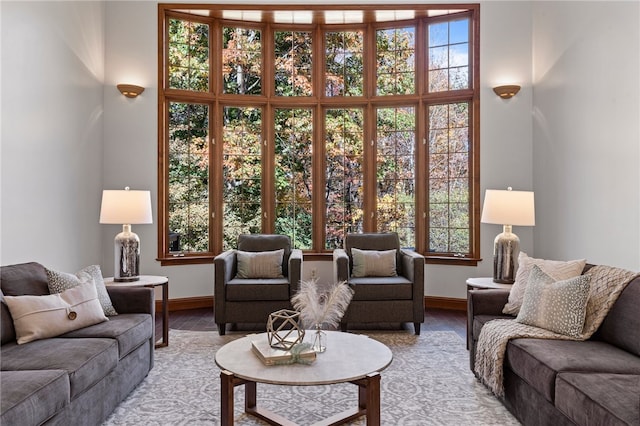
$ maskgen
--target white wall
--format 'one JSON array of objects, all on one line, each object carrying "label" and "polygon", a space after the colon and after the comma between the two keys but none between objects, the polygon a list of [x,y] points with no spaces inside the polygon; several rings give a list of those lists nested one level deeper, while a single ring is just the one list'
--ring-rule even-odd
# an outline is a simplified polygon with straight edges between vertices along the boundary
[{"label": "white wall", "polygon": [[534,104],[533,117],[533,166],[538,216],[534,240],[537,254],[542,257],[563,259],[586,258],[590,263],[607,264],[640,271],[640,65],[640,2],[536,2],[533,7]]},{"label": "white wall", "polygon": [[98,221],[102,176],[104,33],[104,5],[100,3],[4,2],[0,3],[2,35],[1,44],[2,89],[1,174],[0,264],[4,265],[36,260],[50,268],[71,271],[101,261],[101,236]]}]

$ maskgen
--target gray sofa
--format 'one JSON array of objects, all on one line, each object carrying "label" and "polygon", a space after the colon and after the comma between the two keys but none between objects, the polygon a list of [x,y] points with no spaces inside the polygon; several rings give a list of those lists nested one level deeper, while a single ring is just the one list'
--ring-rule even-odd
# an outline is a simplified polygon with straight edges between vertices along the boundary
[{"label": "gray sofa", "polygon": [[[1,400],[0,425],[99,425],[133,389],[145,378],[153,365],[154,349],[154,294],[151,288],[108,288],[109,295],[118,315],[110,317],[108,321],[74,331],[58,337],[39,340],[21,345],[17,344],[13,322],[6,304],[1,302],[0,390]],[[49,295],[47,276],[44,267],[36,262],[0,267],[0,287],[4,295]]]},{"label": "gray sofa", "polygon": [[[512,339],[507,346],[504,365],[504,383],[505,395],[502,402],[518,420],[527,425],[640,425],[640,277],[628,284],[596,333],[589,340],[580,342],[572,341],[533,339]],[[481,329],[486,322],[496,318],[515,318],[501,313],[509,294],[508,290],[471,290],[468,299],[468,344],[470,352],[470,366],[473,371],[476,346]]]}]

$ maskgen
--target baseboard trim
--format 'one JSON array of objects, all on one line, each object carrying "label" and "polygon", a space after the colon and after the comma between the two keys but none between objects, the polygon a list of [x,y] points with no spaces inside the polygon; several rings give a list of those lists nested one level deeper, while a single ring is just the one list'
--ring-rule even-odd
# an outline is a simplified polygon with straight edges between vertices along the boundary
[{"label": "baseboard trim", "polygon": [[[213,296],[203,296],[201,297],[194,297],[175,299],[170,299],[168,302],[168,312],[177,311],[195,309],[205,308],[209,308],[213,309]],[[162,300],[156,300],[155,307],[157,312],[162,312]]]},{"label": "baseboard trim", "polygon": [[[175,311],[195,309],[205,308],[209,308],[213,309],[214,300],[214,296],[204,296],[200,297],[194,297],[175,299],[170,299],[168,302],[168,308],[169,312]],[[455,310],[466,311],[467,305],[467,301],[463,299],[440,297],[425,296],[424,301],[425,308],[433,308]],[[162,312],[162,300],[156,300],[156,312]]]},{"label": "baseboard trim", "polygon": [[433,308],[453,310],[466,311],[467,307],[467,303],[466,299],[439,297],[425,296],[425,309]]}]

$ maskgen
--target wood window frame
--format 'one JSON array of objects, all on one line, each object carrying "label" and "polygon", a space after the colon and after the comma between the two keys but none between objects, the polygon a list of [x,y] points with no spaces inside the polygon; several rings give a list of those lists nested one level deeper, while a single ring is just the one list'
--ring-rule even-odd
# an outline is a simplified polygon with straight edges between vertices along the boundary
[{"label": "wood window frame", "polygon": [[[313,109],[314,122],[313,133],[314,153],[324,145],[324,127],[316,124],[322,123],[325,109],[335,107],[361,106],[369,117],[375,116],[376,108],[390,106],[413,106],[416,110],[416,159],[427,159],[427,149],[421,141],[428,140],[426,114],[429,105],[462,101],[469,102],[470,144],[469,148],[470,254],[465,256],[441,255],[426,252],[428,235],[427,194],[419,189],[418,182],[425,182],[428,168],[424,163],[415,172],[416,189],[415,202],[416,210],[415,231],[416,251],[425,254],[427,263],[475,266],[480,259],[480,196],[479,192],[480,103],[479,64],[480,4],[370,5],[339,6],[335,5],[276,5],[185,4],[159,3],[158,11],[158,259],[163,266],[172,265],[211,263],[222,247],[222,221],[216,219],[222,212],[222,173],[219,166],[222,160],[222,135],[221,111],[225,105],[263,105],[263,135],[272,140],[274,110],[278,107]],[[313,97],[280,100],[274,95],[273,76],[273,62],[272,30],[277,29],[313,31],[315,40],[323,40],[324,29],[354,29],[357,24],[309,25],[269,23],[273,11],[311,10],[316,16],[323,11],[363,10],[365,34],[365,69],[375,70],[375,56],[367,53],[375,52],[375,29],[393,26],[388,22],[376,24],[374,14],[376,10],[415,10],[425,14],[429,10],[464,10],[470,19],[469,68],[469,89],[446,92],[428,93],[427,49],[416,48],[416,65],[416,72],[421,71],[426,75],[416,76],[416,95],[386,95],[383,100],[370,101],[376,90],[376,77],[374,72],[364,72],[364,97],[325,97],[324,82],[324,60],[312,64]],[[205,103],[209,105],[210,169],[217,171],[210,174],[210,221],[209,234],[210,248],[207,253],[169,254],[168,219],[168,105],[169,101]],[[210,24],[209,36],[210,52],[220,52],[222,48],[221,38],[213,36],[226,24],[263,29],[262,95],[251,95],[251,100],[241,99],[238,95],[222,94],[222,74],[212,71],[209,76],[209,92],[203,93],[168,88],[169,71],[166,62],[169,46],[166,27],[169,17]],[[270,154],[263,150],[262,221],[263,233],[274,232],[275,192],[267,189],[273,187],[273,173],[268,173],[274,166],[273,141],[267,141]],[[365,120],[363,168],[365,175],[375,176],[375,147],[366,147],[376,134],[376,120]],[[364,231],[374,231],[376,190],[375,182],[364,179]],[[330,250],[318,250],[318,242],[324,240],[324,218],[322,224],[313,224],[314,251],[305,251],[305,260],[329,260],[331,255]],[[262,11],[266,22],[249,22],[227,21],[222,17],[222,10],[243,11]],[[411,20],[400,21],[400,25],[416,23],[415,41],[426,40],[426,20],[424,16]],[[325,156],[313,155],[313,182],[323,182]],[[315,190],[312,195],[312,203],[315,219],[325,214],[322,191]],[[209,54],[209,70],[219,70],[221,65],[219,55]],[[314,58],[323,58],[324,42],[312,44]],[[455,15],[444,15],[428,18],[429,22],[448,21]]]}]

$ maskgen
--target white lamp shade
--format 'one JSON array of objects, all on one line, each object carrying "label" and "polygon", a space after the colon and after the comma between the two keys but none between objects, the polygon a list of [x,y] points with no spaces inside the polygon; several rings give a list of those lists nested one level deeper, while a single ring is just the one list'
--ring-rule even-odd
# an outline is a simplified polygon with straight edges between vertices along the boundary
[{"label": "white lamp shade", "polygon": [[482,223],[522,226],[535,226],[534,192],[529,191],[496,190],[486,190],[481,219]]},{"label": "white lamp shade", "polygon": [[150,191],[136,190],[103,190],[100,218],[100,224],[148,224],[153,223],[152,218]]}]

